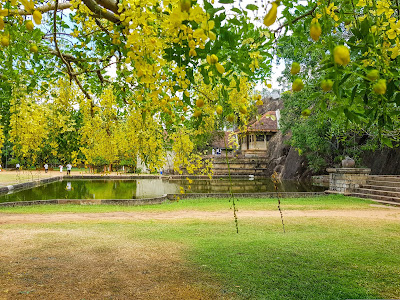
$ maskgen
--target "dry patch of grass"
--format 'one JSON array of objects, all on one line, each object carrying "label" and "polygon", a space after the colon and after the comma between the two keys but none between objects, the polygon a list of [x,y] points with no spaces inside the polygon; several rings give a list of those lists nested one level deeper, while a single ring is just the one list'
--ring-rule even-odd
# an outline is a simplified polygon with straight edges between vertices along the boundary
[{"label": "dry patch of grass", "polygon": [[154,242],[141,238],[132,238],[136,233],[113,230],[107,231],[102,225],[84,226],[71,229],[63,226],[39,227],[26,227],[19,229],[12,227],[1,230],[0,247],[2,251],[0,257],[0,299],[162,299],[205,299],[222,298],[218,293],[218,286],[211,284],[206,288],[200,285],[200,275],[191,273],[180,257],[184,248],[183,244],[167,241],[160,241]]},{"label": "dry patch of grass", "polygon": [[61,174],[58,172],[50,172],[46,173],[43,171],[32,170],[8,171],[2,170],[0,173],[0,186],[4,186],[16,184],[20,183],[29,182],[52,177],[58,176]]}]

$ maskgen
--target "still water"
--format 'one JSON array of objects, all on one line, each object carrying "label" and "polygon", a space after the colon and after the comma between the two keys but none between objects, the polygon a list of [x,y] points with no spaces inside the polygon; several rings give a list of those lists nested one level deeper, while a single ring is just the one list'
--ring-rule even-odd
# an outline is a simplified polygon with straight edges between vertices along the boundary
[{"label": "still water", "polygon": [[[188,193],[228,193],[231,185],[233,193],[250,193],[271,192],[275,190],[272,181],[268,179],[233,179],[231,184],[228,179],[201,180],[197,179],[189,183],[188,180],[145,179],[137,180],[67,180],[55,182],[25,190],[15,191],[6,195],[0,196],[0,202],[28,201],[37,200],[64,199],[139,199],[157,197],[167,194],[174,194],[180,192],[181,186]],[[324,191],[323,187],[314,186],[308,183],[293,181],[283,181],[279,186],[279,191],[284,192],[293,192]]]}]

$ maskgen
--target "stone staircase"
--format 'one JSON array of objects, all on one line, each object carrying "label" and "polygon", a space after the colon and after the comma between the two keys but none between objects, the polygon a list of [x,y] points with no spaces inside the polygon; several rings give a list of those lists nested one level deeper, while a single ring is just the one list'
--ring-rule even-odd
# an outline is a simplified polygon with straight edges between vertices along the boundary
[{"label": "stone staircase", "polygon": [[356,188],[351,192],[351,196],[370,199],[380,203],[386,204],[390,204],[400,206],[400,176],[390,175],[379,175],[381,176],[370,175],[367,180],[366,184],[358,188]]},{"label": "stone staircase", "polygon": [[[246,176],[250,175],[259,176],[265,176],[268,174],[267,165],[267,160],[264,158],[245,158],[229,157],[229,167],[231,175],[238,176]],[[226,158],[222,157],[215,157],[213,160],[213,171],[214,175],[224,175],[228,174],[228,165],[226,162]]]}]

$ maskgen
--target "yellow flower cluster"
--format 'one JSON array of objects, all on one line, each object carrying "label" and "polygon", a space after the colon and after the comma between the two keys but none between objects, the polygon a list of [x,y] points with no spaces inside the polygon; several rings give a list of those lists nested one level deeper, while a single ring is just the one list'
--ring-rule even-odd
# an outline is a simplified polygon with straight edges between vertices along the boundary
[{"label": "yellow flower cluster", "polygon": [[338,22],[340,18],[338,16],[335,12],[338,8],[339,7],[335,6],[334,2],[331,2],[325,9],[325,11],[326,15],[330,16],[336,22]]},{"label": "yellow flower cluster", "polygon": [[[357,4],[358,7],[363,7],[369,14],[369,18],[374,18],[373,23],[377,25],[370,26],[370,32],[375,35],[378,43],[379,43],[376,48],[384,53],[390,52],[383,60],[387,62],[391,59],[395,59],[400,53],[400,44],[399,40],[400,34],[400,22],[396,17],[392,1],[388,0],[382,0],[374,2],[370,0],[360,0]],[[361,21],[368,17],[367,13],[358,19]],[[369,65],[373,65],[370,60],[365,60],[365,64]],[[375,53],[375,57],[379,60],[379,55]],[[373,48],[370,52],[374,52]]]},{"label": "yellow flower cluster", "polygon": [[14,97],[11,101],[11,106],[10,113],[11,111],[10,124],[11,128],[10,133],[10,140],[13,144],[13,151],[17,157],[23,157],[29,159],[34,163],[37,159],[37,155],[41,148],[43,143],[47,136],[49,128],[48,128],[46,118],[48,114],[46,107],[37,103],[37,99],[33,96],[27,97]]},{"label": "yellow flower cluster", "polygon": [[252,61],[249,67],[254,73],[255,69],[258,69],[259,67],[259,60],[263,58],[263,57],[264,56],[260,55],[260,51],[256,51],[254,52],[250,52],[249,55],[252,60]]}]

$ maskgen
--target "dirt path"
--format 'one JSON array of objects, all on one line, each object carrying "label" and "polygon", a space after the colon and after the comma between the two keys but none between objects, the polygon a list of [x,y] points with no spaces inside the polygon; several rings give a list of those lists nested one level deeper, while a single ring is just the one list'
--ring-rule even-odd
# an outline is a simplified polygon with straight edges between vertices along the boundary
[{"label": "dirt path", "polygon": [[[202,219],[207,220],[216,219],[228,219],[232,218],[232,214],[231,210],[210,212],[211,211],[194,211],[182,210],[184,211],[164,212],[121,212],[99,213],[65,213],[43,214],[16,214],[0,213],[0,225],[13,224],[36,223],[71,222],[88,221],[128,221],[151,220],[166,220],[189,219]],[[288,210],[284,211],[284,217],[313,217],[356,218],[400,220],[400,208],[386,208],[379,210],[374,209],[368,210]],[[250,211],[244,210],[238,212],[238,218],[249,218],[274,217],[279,218],[279,211]]]}]

